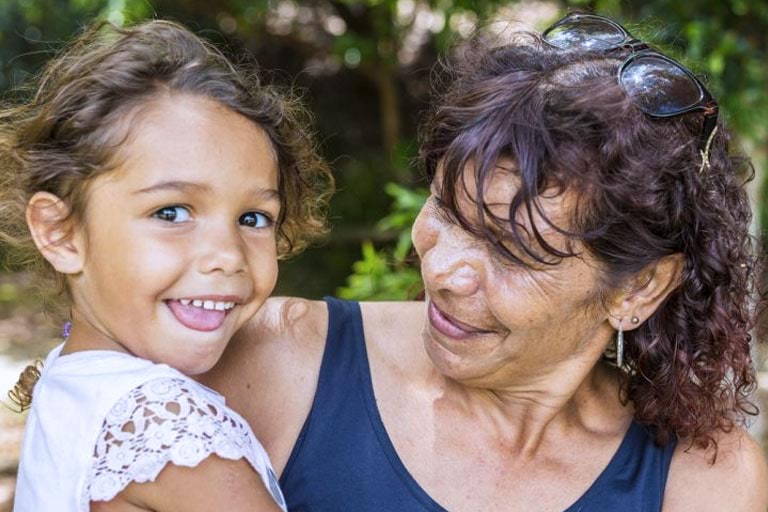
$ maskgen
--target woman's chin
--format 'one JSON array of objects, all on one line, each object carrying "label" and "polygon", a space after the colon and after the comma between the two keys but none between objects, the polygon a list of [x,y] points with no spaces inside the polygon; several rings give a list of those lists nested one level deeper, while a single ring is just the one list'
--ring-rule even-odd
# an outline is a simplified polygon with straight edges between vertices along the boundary
[{"label": "woman's chin", "polygon": [[468,347],[455,347],[456,343],[472,343],[466,340],[460,341],[447,339],[439,333],[434,331],[432,326],[428,322],[422,335],[426,353],[435,369],[442,375],[453,380],[460,381],[471,380],[485,373],[477,366],[487,366],[488,361],[478,354],[474,356],[469,353]]}]

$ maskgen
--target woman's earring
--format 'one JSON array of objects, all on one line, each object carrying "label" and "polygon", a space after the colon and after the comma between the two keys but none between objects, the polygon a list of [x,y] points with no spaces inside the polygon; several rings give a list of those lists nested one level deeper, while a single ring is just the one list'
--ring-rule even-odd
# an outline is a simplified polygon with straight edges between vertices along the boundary
[{"label": "woman's earring", "polygon": [[623,367],[624,338],[623,329],[620,320],[616,337],[616,363],[619,368]]}]

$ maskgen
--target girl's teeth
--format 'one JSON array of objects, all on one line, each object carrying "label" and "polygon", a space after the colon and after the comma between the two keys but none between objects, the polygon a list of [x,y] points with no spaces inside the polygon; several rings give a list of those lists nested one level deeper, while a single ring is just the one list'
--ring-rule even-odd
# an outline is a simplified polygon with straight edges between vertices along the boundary
[{"label": "girl's teeth", "polygon": [[236,302],[228,301],[227,302],[221,301],[202,300],[196,299],[179,299],[179,301],[182,305],[187,306],[191,304],[192,306],[209,310],[214,310],[225,311],[233,308]]}]

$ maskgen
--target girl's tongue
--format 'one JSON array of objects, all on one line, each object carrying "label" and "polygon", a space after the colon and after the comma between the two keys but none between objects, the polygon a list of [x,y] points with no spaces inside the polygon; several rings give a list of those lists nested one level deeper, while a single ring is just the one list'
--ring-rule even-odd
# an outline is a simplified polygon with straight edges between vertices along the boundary
[{"label": "girl's tongue", "polygon": [[165,302],[177,320],[183,325],[188,328],[199,331],[213,331],[220,327],[223,323],[228,311],[209,309],[193,306],[191,303],[187,305],[182,304],[179,300],[169,300]]}]

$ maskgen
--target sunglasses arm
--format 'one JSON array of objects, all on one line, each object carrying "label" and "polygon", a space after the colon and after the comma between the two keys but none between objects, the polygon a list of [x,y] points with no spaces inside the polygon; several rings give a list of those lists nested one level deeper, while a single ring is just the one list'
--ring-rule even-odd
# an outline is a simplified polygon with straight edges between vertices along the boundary
[{"label": "sunglasses arm", "polygon": [[699,172],[700,173],[710,168],[711,146],[717,131],[717,120],[718,118],[716,105],[711,112],[706,112],[699,145],[702,162]]}]

